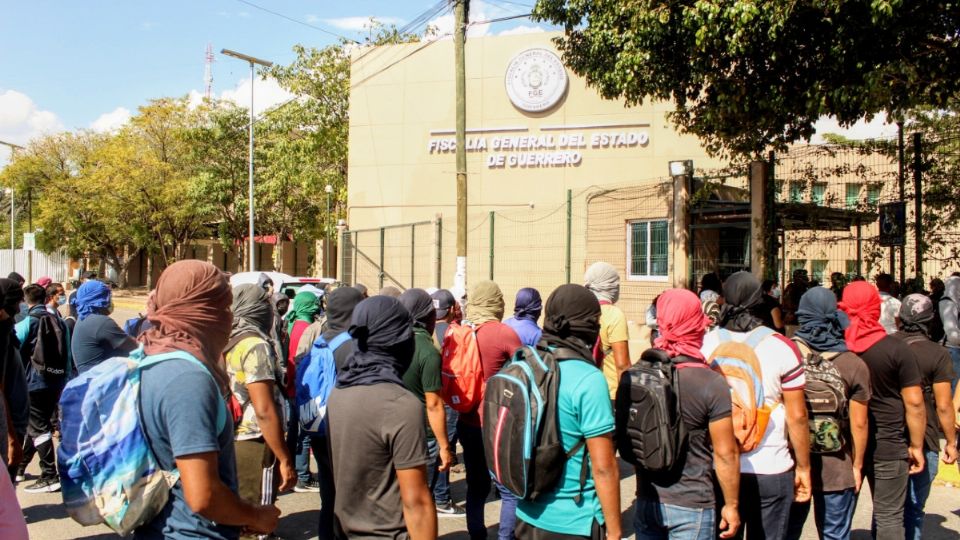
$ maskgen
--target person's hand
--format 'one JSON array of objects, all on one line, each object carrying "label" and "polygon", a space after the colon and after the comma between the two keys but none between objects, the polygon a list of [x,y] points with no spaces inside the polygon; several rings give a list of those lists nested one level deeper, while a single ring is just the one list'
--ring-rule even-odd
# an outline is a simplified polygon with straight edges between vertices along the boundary
[{"label": "person's hand", "polygon": [[811,478],[811,473],[809,468],[805,469],[796,468],[795,473],[795,502],[802,503],[810,501],[812,495]]},{"label": "person's hand", "polygon": [[722,509],[721,509],[719,529],[721,531],[719,537],[724,539],[731,538],[735,536],[741,524],[739,513],[736,506],[724,505]]},{"label": "person's hand", "polygon": [[456,455],[452,451],[449,446],[444,448],[441,448],[439,452],[440,464],[438,467],[438,472],[444,472],[449,471],[452,466],[456,463]]},{"label": "person's hand", "polygon": [[244,528],[246,532],[257,534],[270,534],[276,529],[281,511],[274,505],[256,505],[255,510],[252,516],[252,521]]},{"label": "person's hand", "polygon": [[855,485],[854,487],[855,493],[859,493],[861,489],[863,480],[863,474],[861,468],[853,467],[853,474]]},{"label": "person's hand", "polygon": [[624,540],[622,537],[622,530],[615,530],[609,527],[609,524],[606,529],[606,537],[605,535],[606,540]]},{"label": "person's hand", "polygon": [[908,447],[909,474],[917,474],[924,470],[925,464],[925,457],[922,448],[917,448],[910,446],[912,447]]},{"label": "person's hand", "polygon": [[298,480],[297,474],[294,466],[291,460],[280,461],[280,466],[281,482],[279,488],[279,492],[286,492],[293,489],[296,485]]},{"label": "person's hand", "polygon": [[942,461],[946,464],[953,464],[957,462],[958,456],[958,451],[956,443],[945,445],[943,453]]}]

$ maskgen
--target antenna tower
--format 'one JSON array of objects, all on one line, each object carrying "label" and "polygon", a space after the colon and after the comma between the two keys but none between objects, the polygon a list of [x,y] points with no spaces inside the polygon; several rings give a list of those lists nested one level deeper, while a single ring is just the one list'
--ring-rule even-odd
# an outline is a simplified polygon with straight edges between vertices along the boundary
[{"label": "antenna tower", "polygon": [[214,60],[214,56],[212,44],[208,43],[206,48],[205,59],[204,81],[205,85],[205,98],[209,100],[212,98],[213,85],[212,66]]}]

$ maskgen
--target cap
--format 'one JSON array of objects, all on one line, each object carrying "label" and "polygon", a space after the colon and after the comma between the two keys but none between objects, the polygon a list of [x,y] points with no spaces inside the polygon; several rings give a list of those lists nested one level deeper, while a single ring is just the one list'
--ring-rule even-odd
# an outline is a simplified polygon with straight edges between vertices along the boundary
[{"label": "cap", "polygon": [[446,317],[456,301],[452,293],[444,288],[431,294],[436,312],[436,317],[438,320]]}]

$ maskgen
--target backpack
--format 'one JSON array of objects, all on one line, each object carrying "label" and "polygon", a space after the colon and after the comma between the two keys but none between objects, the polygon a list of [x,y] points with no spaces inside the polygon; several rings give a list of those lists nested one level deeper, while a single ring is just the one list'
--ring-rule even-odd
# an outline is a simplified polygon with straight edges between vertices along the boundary
[{"label": "backpack", "polygon": [[296,370],[296,405],[298,407],[301,430],[311,434],[324,434],[326,430],[326,413],[328,399],[337,379],[337,369],[333,353],[352,337],[348,332],[341,332],[328,344],[322,336],[317,337],[309,353],[301,361]]},{"label": "backpack", "polygon": [[441,376],[442,382],[441,395],[447,405],[460,413],[469,413],[477,409],[480,404],[484,390],[483,372],[476,331],[472,325],[450,323],[443,340]]},{"label": "backpack", "polygon": [[838,357],[839,353],[819,353],[812,350],[806,342],[794,336],[793,340],[803,354],[805,378],[804,397],[809,416],[810,442],[810,452],[820,454],[828,454],[842,451],[845,445],[845,432],[849,416],[847,388],[838,369],[833,360]]},{"label": "backpack", "polygon": [[741,452],[750,452],[758,447],[765,433],[773,409],[765,404],[761,364],[754,350],[764,339],[776,333],[767,327],[759,327],[749,332],[744,343],[734,340],[730,331],[721,328],[717,330],[720,343],[707,360],[712,369],[724,376],[731,389],[732,415],[735,435],[740,447]]},{"label": "backpack", "polygon": [[40,315],[29,315],[37,320],[36,341],[31,357],[31,361],[37,373],[44,375],[61,376],[66,375],[69,361],[69,341],[65,327],[55,315],[48,313]]},{"label": "backpack", "polygon": [[624,460],[649,472],[663,472],[672,470],[684,451],[687,435],[682,419],[678,379],[678,370],[686,368],[708,368],[703,362],[674,362],[664,350],[648,349],[641,357],[639,362],[630,368],[621,378],[617,390],[615,404],[616,429],[615,436],[618,451]]},{"label": "backpack", "polygon": [[[69,515],[76,521],[85,526],[103,523],[119,534],[126,535],[155,517],[166,505],[170,489],[179,479],[179,472],[162,470],[150,447],[140,414],[140,383],[142,370],[160,362],[172,359],[184,359],[203,367],[199,360],[182,351],[145,357],[142,348],[132,353],[130,358],[111,358],[68,382],[60,398],[61,443],[56,454],[64,504]],[[222,431],[226,423],[226,408],[221,400],[217,415],[218,432]]]},{"label": "backpack", "polygon": [[[593,363],[566,349],[547,349],[539,344],[536,348],[524,347],[518,350],[510,362],[488,380],[482,408],[482,424],[485,454],[488,469],[498,483],[520,499],[533,500],[554,488],[561,479],[565,462],[585,446],[585,440],[581,440],[568,451],[564,450],[560,433],[558,412],[556,406],[560,375],[558,361],[576,360]],[[587,461],[584,457],[581,473],[581,493],[586,481]]]}]

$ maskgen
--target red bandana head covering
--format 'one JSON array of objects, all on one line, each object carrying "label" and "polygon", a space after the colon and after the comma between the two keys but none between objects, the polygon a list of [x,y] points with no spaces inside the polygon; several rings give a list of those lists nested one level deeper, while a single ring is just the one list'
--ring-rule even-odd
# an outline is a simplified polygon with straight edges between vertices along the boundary
[{"label": "red bandana head covering", "polygon": [[839,308],[847,314],[850,324],[845,331],[845,340],[849,350],[858,354],[865,351],[885,337],[887,333],[879,322],[881,307],[881,300],[877,289],[872,285],[864,281],[857,281],[850,284],[844,288]]},{"label": "red bandana head covering", "polygon": [[232,292],[224,273],[209,263],[193,260],[187,260],[173,263],[161,274],[155,291],[148,302],[147,318],[154,326],[140,337],[147,355],[161,354],[178,350],[190,353],[207,367],[223,391],[227,391],[229,379],[219,359],[229,339],[232,326]]},{"label": "red bandana head covering", "polygon": [[701,350],[705,330],[710,327],[711,321],[703,312],[700,300],[693,292],[683,289],[670,289],[661,294],[656,304],[657,324],[660,335],[655,341],[655,346],[667,352],[671,358],[682,355],[703,361],[704,357]]}]

